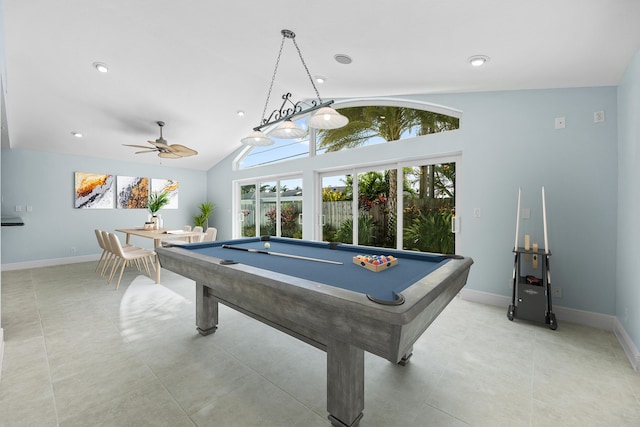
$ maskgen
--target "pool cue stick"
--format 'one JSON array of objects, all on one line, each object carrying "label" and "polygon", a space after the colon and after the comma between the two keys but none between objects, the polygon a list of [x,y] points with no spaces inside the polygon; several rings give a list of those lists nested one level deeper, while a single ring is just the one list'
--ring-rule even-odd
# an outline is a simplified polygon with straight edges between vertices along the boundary
[{"label": "pool cue stick", "polygon": [[316,258],[300,256],[276,252],[246,248],[228,245],[224,244],[226,245],[222,245],[222,248],[229,249],[239,250],[254,253],[269,255],[291,258],[311,261],[342,265],[342,262],[335,261]]},{"label": "pool cue stick", "polygon": [[543,219],[543,229],[544,233],[545,249],[545,253],[547,254],[549,253],[549,249],[547,233],[546,207],[545,192],[544,185],[542,188],[542,197]]},{"label": "pool cue stick", "polygon": [[516,228],[515,239],[514,250],[518,250],[518,243],[519,225],[520,219],[521,199],[521,188],[519,188],[518,193],[518,202],[517,211]]},{"label": "pool cue stick", "polygon": [[548,266],[549,247],[548,242],[547,230],[546,211],[546,203],[545,190],[543,185],[542,188],[542,196],[543,218],[543,228],[545,244],[545,258],[547,274],[547,282],[549,286],[551,283],[550,272]]}]

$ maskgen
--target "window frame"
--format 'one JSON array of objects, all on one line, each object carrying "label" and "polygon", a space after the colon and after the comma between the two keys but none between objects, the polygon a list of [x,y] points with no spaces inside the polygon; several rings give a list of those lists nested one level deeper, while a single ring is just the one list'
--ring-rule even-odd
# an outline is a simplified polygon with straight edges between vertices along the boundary
[{"label": "window frame", "polygon": [[[405,98],[385,97],[372,97],[370,98],[354,98],[335,101],[332,106],[335,109],[370,106],[383,106],[407,108],[421,110],[445,115],[456,118],[462,122],[462,111],[449,107],[424,101]],[[233,160],[232,167],[232,171],[248,170],[278,163],[299,160],[303,158],[318,157],[317,150],[316,129],[309,127],[308,141],[309,145],[308,156],[294,159],[279,159],[263,164],[251,166],[244,168],[240,167],[242,160],[256,147],[248,146],[244,147]],[[293,118],[297,121],[307,116],[303,115]],[[459,128],[463,125],[461,122]]]}]

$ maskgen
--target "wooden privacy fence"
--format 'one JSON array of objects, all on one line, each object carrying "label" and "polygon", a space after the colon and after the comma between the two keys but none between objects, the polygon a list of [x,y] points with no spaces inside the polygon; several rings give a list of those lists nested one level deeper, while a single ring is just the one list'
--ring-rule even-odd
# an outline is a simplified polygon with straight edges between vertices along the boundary
[{"label": "wooden privacy fence", "polygon": [[[336,230],[348,219],[352,217],[352,200],[346,200],[344,201],[322,201],[322,224]],[[404,211],[418,211],[428,209],[436,209],[455,206],[453,199],[408,199],[404,201]],[[241,210],[243,213],[244,222],[242,226],[247,227],[255,226],[255,201],[241,201]],[[383,227],[386,220],[385,205],[373,205],[367,213],[371,216],[373,220]],[[261,225],[266,225],[269,220],[267,213],[276,208],[276,202],[268,201],[261,201],[260,205],[260,209],[258,217]],[[284,200],[280,202],[284,205],[288,205],[293,206],[295,211],[302,213],[302,200]]]},{"label": "wooden privacy fence", "polygon": [[348,201],[323,201],[322,206],[322,225],[332,227],[330,228],[337,230],[343,222],[352,217],[352,201],[346,200]]}]

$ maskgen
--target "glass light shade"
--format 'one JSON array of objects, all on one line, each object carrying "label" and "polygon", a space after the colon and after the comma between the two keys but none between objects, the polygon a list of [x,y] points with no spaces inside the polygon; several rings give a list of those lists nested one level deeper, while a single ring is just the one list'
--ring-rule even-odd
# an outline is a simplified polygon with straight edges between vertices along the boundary
[{"label": "glass light shade", "polygon": [[291,139],[300,138],[306,135],[306,131],[299,128],[290,120],[285,120],[276,127],[276,128],[269,132],[269,136],[282,139]]},{"label": "glass light shade", "polygon": [[324,107],[319,109],[307,119],[307,126],[317,129],[335,129],[340,128],[348,124],[348,118],[342,115],[332,108],[328,107]]},{"label": "glass light shade", "polygon": [[271,145],[275,142],[264,134],[264,133],[258,130],[252,132],[246,137],[240,140],[242,143],[247,145],[254,146],[266,146]]}]

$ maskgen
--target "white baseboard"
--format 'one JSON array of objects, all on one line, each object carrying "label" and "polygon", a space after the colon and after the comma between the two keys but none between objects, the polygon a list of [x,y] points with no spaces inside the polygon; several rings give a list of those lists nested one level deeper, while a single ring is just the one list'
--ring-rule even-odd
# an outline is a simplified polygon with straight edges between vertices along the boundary
[{"label": "white baseboard", "polygon": [[[614,324],[615,316],[591,312],[559,306],[554,304],[553,311],[558,321],[563,320],[568,322],[580,324],[610,331],[614,331]],[[512,298],[506,296],[494,294],[463,288],[460,293],[462,299],[505,308],[505,317],[507,308],[511,304]]]},{"label": "white baseboard", "polygon": [[[632,366],[636,370],[640,370],[640,353],[622,325],[615,316],[597,313],[554,305],[552,310],[556,315],[560,329],[562,325],[559,321],[565,321],[614,332]],[[465,300],[501,307],[505,307],[505,318],[508,307],[512,301],[511,297],[463,288],[460,293],[460,297]]]},{"label": "white baseboard", "polygon": [[0,326],[0,380],[1,382],[2,372],[3,361],[4,349],[4,341],[3,330]]},{"label": "white baseboard", "polygon": [[94,261],[98,261],[100,256],[98,253],[93,255],[86,255],[82,256],[58,258],[50,259],[29,261],[25,262],[2,264],[1,267],[1,271],[20,270],[25,269],[46,267],[60,265]]},{"label": "white baseboard", "polygon": [[639,351],[618,319],[616,317],[615,322],[615,327],[614,332],[633,367],[636,371],[640,370],[640,353]]}]

